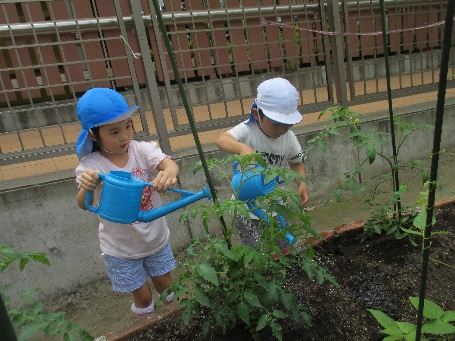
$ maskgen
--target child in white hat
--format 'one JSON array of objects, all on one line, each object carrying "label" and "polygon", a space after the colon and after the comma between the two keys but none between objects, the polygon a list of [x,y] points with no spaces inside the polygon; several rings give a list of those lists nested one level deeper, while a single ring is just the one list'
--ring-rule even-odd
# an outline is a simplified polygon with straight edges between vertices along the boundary
[{"label": "child in white hat", "polygon": [[[296,89],[288,80],[281,78],[274,78],[262,82],[257,89],[257,96],[251,109],[249,120],[239,124],[221,135],[216,141],[217,147],[226,152],[243,156],[248,154],[261,153],[269,166],[284,167],[288,164],[290,168],[306,178],[305,166],[302,160],[303,150],[294,133],[288,129],[302,120],[302,116],[297,109],[298,103],[298,93]],[[257,246],[262,235],[258,218],[251,214],[252,222],[243,217],[239,217],[236,222],[242,244],[253,247]],[[301,199],[302,206],[306,205],[309,200],[306,183],[302,181],[296,181],[298,193]],[[280,246],[285,249],[284,241]]]},{"label": "child in white hat", "polygon": [[[81,163],[76,169],[76,180],[79,186],[77,202],[81,209],[86,209],[85,200],[88,192],[93,191],[94,205],[98,205],[103,185],[96,173],[100,172],[106,174],[113,170],[129,172],[135,177],[153,184],[153,188],[146,186],[142,195],[141,210],[146,211],[161,206],[160,198],[158,192],[164,192],[176,183],[179,169],[176,163],[168,156],[162,152],[157,143],[133,141],[133,124],[131,116],[137,110],[137,106],[130,108],[122,95],[111,89],[103,88],[95,88],[86,92],[78,101],[76,110],[82,126],[76,146],[76,151]],[[169,242],[169,231],[165,218],[162,217],[151,222],[136,222],[132,224],[122,224],[111,222],[99,217],[99,234],[100,247],[103,253],[107,272],[115,292],[132,292],[134,302],[130,309],[139,316],[154,313],[154,303],[151,288],[147,280],[149,276],[155,289],[160,295],[171,283],[171,272],[175,267],[175,260]],[[173,297],[171,292],[167,292],[166,302],[171,302]]]}]

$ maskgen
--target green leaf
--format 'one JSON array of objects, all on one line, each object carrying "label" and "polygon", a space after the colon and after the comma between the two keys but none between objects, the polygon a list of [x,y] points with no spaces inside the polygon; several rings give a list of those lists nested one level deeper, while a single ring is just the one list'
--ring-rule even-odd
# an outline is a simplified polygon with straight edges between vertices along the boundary
[{"label": "green leaf", "polygon": [[415,332],[416,328],[417,327],[413,324],[408,322],[396,322],[397,325],[400,331],[404,334],[408,334],[414,332]]},{"label": "green leaf", "polygon": [[424,185],[427,181],[431,180],[430,179],[430,175],[427,169],[423,169],[422,172],[422,181]]},{"label": "green leaf", "polygon": [[215,243],[214,244],[214,249],[221,253],[222,254],[226,257],[231,260],[234,260],[235,258],[235,257],[231,250],[230,251],[227,245],[224,241],[219,241]]},{"label": "green leaf", "polygon": [[257,295],[253,292],[249,291],[245,291],[244,295],[244,299],[251,305],[255,307],[262,307],[262,305]]},{"label": "green leaf", "polygon": [[196,163],[193,168],[193,174],[196,174],[202,167],[202,163],[203,162],[200,161],[196,162]]},{"label": "green leaf", "polygon": [[[417,215],[414,220],[413,223],[413,225],[420,229],[424,230],[426,226],[427,214],[427,213],[426,209],[422,209]],[[434,215],[433,214],[432,221],[432,225],[435,225],[436,223],[436,219]]]},{"label": "green leaf", "polygon": [[206,281],[210,282],[216,286],[218,286],[218,281],[216,273],[214,268],[210,265],[206,263],[200,263],[196,268],[196,272],[203,277]]},{"label": "green leaf", "polygon": [[403,336],[403,335],[399,329],[397,325],[396,327],[386,328],[380,332],[395,337],[397,337],[397,340],[402,340]]},{"label": "green leaf", "polygon": [[281,325],[273,321],[270,324],[272,331],[273,335],[279,340],[281,341],[282,339],[282,329]]},{"label": "green leaf", "polygon": [[367,309],[383,327],[389,329],[394,329],[398,332],[392,334],[397,335],[400,333],[397,325],[395,321],[387,315],[384,313],[378,310],[371,309]]},{"label": "green leaf", "polygon": [[185,325],[189,324],[191,320],[193,314],[193,310],[191,304],[189,300],[185,300],[180,302],[179,306],[184,306],[184,309],[182,313],[182,319]]},{"label": "green leaf", "polygon": [[283,293],[281,296],[281,300],[284,306],[287,310],[296,310],[296,304],[295,297],[293,294],[289,293]]},{"label": "green leaf", "polygon": [[372,144],[367,144],[365,150],[366,153],[370,164],[371,164],[375,161],[376,155],[377,154],[376,147]]},{"label": "green leaf", "polygon": [[206,296],[204,291],[197,287],[196,286],[193,293],[196,300],[202,305],[207,307],[211,307],[211,303],[210,299]]},{"label": "green leaf", "polygon": [[202,325],[203,335],[206,335],[208,332],[211,326],[211,322],[212,323],[210,319],[206,320],[205,320]]},{"label": "green leaf", "polygon": [[237,312],[242,321],[245,322],[248,326],[250,322],[250,316],[249,318],[250,311],[248,305],[246,304],[243,301],[239,303],[237,307]]},{"label": "green leaf", "polygon": [[278,298],[278,292],[275,283],[271,282],[270,281],[267,285],[267,292],[264,296],[264,298],[268,304],[272,304],[275,303]]},{"label": "green leaf", "polygon": [[[415,326],[414,330],[413,330],[406,334],[404,336],[406,340],[407,341],[415,341],[416,339],[416,328]],[[425,339],[421,338],[421,341],[425,341]]]},{"label": "green leaf", "polygon": [[31,321],[33,322],[28,323],[21,329],[19,334],[18,337],[18,341],[24,341],[28,340],[38,332],[41,330],[38,326],[38,322],[37,324],[35,321]]},{"label": "green leaf", "polygon": [[43,308],[43,304],[40,302],[35,302],[31,308],[31,312],[35,315],[40,314],[38,313],[42,312]]},{"label": "green leaf", "polygon": [[402,231],[409,234],[417,235],[422,236],[422,232],[420,232],[408,229],[402,228],[401,227],[401,231]]},{"label": "green leaf", "polygon": [[[435,303],[429,300],[425,299],[424,302],[423,316],[429,319],[439,319],[443,316],[444,312],[444,310]],[[410,297],[410,300],[413,305],[416,309],[418,309],[419,303],[419,298],[417,297]]]},{"label": "green leaf", "polygon": [[322,284],[324,281],[325,277],[325,273],[324,271],[316,270],[316,275],[318,284]]},{"label": "green leaf", "polygon": [[455,311],[446,311],[440,319],[441,321],[446,322],[455,322]]},{"label": "green leaf", "polygon": [[450,334],[455,333],[455,327],[451,324],[437,320],[431,320],[423,325],[422,330],[423,333],[426,333],[436,335],[446,335]]},{"label": "green leaf", "polygon": [[422,209],[417,215],[414,219],[413,224],[416,227],[422,230],[424,230],[426,226],[426,220],[427,214],[425,209]]},{"label": "green leaf", "polygon": [[270,315],[266,314],[263,314],[259,319],[258,323],[257,324],[256,331],[259,331],[263,329],[271,320],[271,319]]},{"label": "green leaf", "polygon": [[19,265],[21,272],[25,267],[28,262],[29,262],[29,258],[24,258],[20,260],[20,267]]},{"label": "green leaf", "polygon": [[274,317],[279,318],[286,318],[289,316],[286,313],[280,310],[276,309],[274,309],[272,313]]},{"label": "green leaf", "polygon": [[401,341],[403,339],[401,335],[398,336],[394,335],[388,335],[390,336],[386,336],[383,340],[384,341]]},{"label": "green leaf", "polygon": [[43,264],[48,265],[50,266],[50,262],[48,258],[47,258],[45,253],[34,253],[36,254],[31,254],[30,257],[35,261],[39,262]]}]

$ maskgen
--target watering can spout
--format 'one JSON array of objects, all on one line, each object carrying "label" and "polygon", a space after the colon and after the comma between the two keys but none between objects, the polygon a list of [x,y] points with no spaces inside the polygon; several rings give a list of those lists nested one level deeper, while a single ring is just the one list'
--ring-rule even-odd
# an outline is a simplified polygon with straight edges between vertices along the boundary
[{"label": "watering can spout", "polygon": [[[244,174],[241,173],[238,169],[239,163],[235,162],[232,167],[234,174],[232,178],[231,183],[233,189],[234,195],[236,195],[238,199],[246,201],[246,203],[250,211],[260,220],[266,223],[266,225],[271,226],[272,224],[271,220],[272,218],[261,209],[256,208],[256,200],[258,197],[267,195],[275,188],[276,184],[275,179],[267,183],[264,181],[264,177],[261,173],[262,168],[258,165],[252,170]],[[292,236],[289,232],[286,232],[286,239],[289,245],[293,245],[297,239]],[[287,222],[278,214],[275,216],[278,217],[281,229],[285,227]]]},{"label": "watering can spout", "polygon": [[205,186],[200,192],[195,193],[175,188],[169,187],[168,191],[176,192],[182,195],[182,198],[178,200],[153,209],[149,211],[140,211],[138,217],[138,221],[149,222],[157,219],[181,208],[197,201],[204,198],[213,199],[210,190]]}]

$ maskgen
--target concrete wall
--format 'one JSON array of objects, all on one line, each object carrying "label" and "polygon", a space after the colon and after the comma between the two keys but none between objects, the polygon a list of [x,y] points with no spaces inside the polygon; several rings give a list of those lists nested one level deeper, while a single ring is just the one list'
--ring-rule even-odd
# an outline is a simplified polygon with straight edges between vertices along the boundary
[{"label": "concrete wall", "polygon": [[[50,267],[33,262],[20,273],[17,261],[0,275],[0,285],[14,283],[11,295],[19,291],[29,288],[39,288],[37,299],[44,299],[74,291],[91,282],[105,277],[104,263],[100,256],[97,233],[97,217],[92,213],[80,210],[76,204],[76,188],[73,172],[69,171],[42,177],[22,179],[20,183],[0,183],[0,193],[1,245],[11,245],[21,251],[47,253],[51,263]],[[313,203],[323,200],[344,178],[344,173],[352,169],[356,162],[357,149],[341,135],[330,139],[328,151],[313,150],[306,158],[307,175],[310,182],[310,193]],[[198,192],[206,183],[203,170],[193,176],[192,170],[194,165],[199,159],[194,150],[174,155],[181,169],[180,178],[180,188]],[[179,251],[187,245],[190,238],[202,232],[201,223],[178,223],[181,210],[167,216],[171,232],[171,245],[175,251]],[[429,129],[414,134],[404,146],[400,157],[402,161],[424,158],[432,152],[433,129]],[[433,124],[435,115],[434,102],[416,107],[407,107],[409,114],[404,110],[394,114],[404,114],[408,120],[414,123],[424,123]],[[452,132],[455,122],[455,106],[451,104],[446,107],[444,123],[443,147],[454,146],[455,136]],[[366,131],[373,129],[389,131],[389,123],[383,119],[389,114],[383,112],[367,116],[368,120],[362,124],[362,129]],[[318,130],[322,129],[323,123],[294,128],[303,146]],[[375,176],[387,170],[385,162],[380,162],[366,169],[365,177]],[[230,197],[230,190],[227,183],[223,184],[214,179],[220,199]],[[223,157],[223,153],[217,151],[215,145],[205,146],[206,157]],[[161,196],[164,202],[175,200],[175,194],[168,193]],[[390,154],[388,145],[383,147],[382,153]],[[211,231],[219,231],[219,226],[214,224]]]}]

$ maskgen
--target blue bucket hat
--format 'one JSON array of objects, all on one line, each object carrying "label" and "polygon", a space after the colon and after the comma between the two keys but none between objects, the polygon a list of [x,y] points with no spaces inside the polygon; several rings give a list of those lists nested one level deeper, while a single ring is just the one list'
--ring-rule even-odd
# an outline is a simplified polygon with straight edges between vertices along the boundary
[{"label": "blue bucket hat", "polygon": [[76,152],[80,160],[88,154],[92,152],[93,146],[93,141],[88,137],[89,129],[107,124],[116,123],[129,118],[137,110],[139,106],[129,107],[123,96],[114,90],[107,88],[94,88],[87,91],[79,100],[76,107],[76,112],[81,124],[82,128],[76,144]]}]

